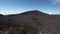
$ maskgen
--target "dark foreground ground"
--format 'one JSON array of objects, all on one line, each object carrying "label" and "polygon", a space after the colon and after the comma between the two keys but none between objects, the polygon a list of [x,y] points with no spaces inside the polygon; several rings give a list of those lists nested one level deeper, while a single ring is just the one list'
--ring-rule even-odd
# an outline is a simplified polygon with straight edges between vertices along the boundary
[{"label": "dark foreground ground", "polygon": [[6,15],[0,15],[0,34],[60,34],[60,15],[52,15],[46,14],[37,10],[32,10],[34,11],[29,11],[22,13],[18,14]]}]

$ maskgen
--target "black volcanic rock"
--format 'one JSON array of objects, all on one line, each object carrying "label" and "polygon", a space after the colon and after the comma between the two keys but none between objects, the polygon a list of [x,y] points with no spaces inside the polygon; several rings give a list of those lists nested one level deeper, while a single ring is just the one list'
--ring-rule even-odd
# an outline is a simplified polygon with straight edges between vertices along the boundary
[{"label": "black volcanic rock", "polygon": [[3,16],[1,13],[0,16]]}]

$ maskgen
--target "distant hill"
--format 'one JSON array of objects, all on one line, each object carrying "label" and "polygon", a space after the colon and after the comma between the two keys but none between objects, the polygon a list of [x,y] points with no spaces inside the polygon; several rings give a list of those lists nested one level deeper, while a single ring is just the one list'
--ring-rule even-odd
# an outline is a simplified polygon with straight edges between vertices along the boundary
[{"label": "distant hill", "polygon": [[31,10],[33,11],[27,11],[20,14],[25,14],[23,15],[28,14],[43,14],[41,15],[45,14],[47,14],[37,10]]},{"label": "distant hill", "polygon": [[3,17],[0,18],[0,30],[5,31],[9,30],[11,28],[15,29],[15,27],[20,27],[21,26],[25,27],[25,33],[29,31],[31,34],[40,34],[38,33],[45,34],[43,33],[48,34],[60,34],[60,15],[50,15],[37,10],[31,10],[33,11],[28,11],[18,14],[6,15],[3,16],[4,15],[0,15]]},{"label": "distant hill", "polygon": [[0,16],[3,16],[1,13]]}]

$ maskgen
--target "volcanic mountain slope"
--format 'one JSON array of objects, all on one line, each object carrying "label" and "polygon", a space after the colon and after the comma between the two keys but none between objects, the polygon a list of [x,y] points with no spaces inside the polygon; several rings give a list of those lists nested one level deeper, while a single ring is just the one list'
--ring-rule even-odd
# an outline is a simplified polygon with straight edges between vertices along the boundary
[{"label": "volcanic mountain slope", "polygon": [[[5,29],[5,31],[9,30],[9,28],[17,27],[20,26],[24,26],[26,28],[25,31],[25,32],[29,32],[31,34],[60,34],[60,17],[58,20],[58,16],[46,14],[37,10],[32,10],[34,11],[28,11],[20,14],[8,15],[3,16],[1,17],[0,15],[1,19],[0,17],[0,24],[1,22],[0,26],[1,24],[0,28],[4,31]],[[4,25],[1,25],[2,24]]]}]

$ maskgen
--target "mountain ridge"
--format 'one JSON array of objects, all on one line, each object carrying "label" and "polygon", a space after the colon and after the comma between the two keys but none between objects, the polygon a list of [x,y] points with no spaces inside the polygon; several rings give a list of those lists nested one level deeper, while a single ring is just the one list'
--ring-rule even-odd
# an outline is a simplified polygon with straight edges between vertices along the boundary
[{"label": "mountain ridge", "polygon": [[[59,23],[60,25],[60,16],[58,19],[58,16],[52,16],[48,14],[46,14],[37,10],[32,10],[34,11],[29,11],[18,14],[7,15],[3,15],[2,18],[0,15],[1,19],[0,17],[0,24],[1,22],[0,27],[1,28],[3,28],[3,30],[9,30],[9,28],[17,27],[23,25],[21,26],[27,27],[28,31],[32,32],[30,31],[34,32],[37,32],[33,34],[37,34],[39,32],[43,33],[41,32],[47,33],[50,32],[52,34],[57,33],[55,34],[60,34],[59,30],[58,30],[60,27],[57,26],[60,26]],[[1,25],[2,23],[4,25]],[[31,28],[30,29],[30,27],[31,27]],[[56,30],[56,28],[57,28],[57,29]],[[35,29],[35,30],[34,31],[34,29]],[[38,31],[36,31],[36,30],[37,30]],[[46,32],[46,31],[47,31],[48,32]]]}]

